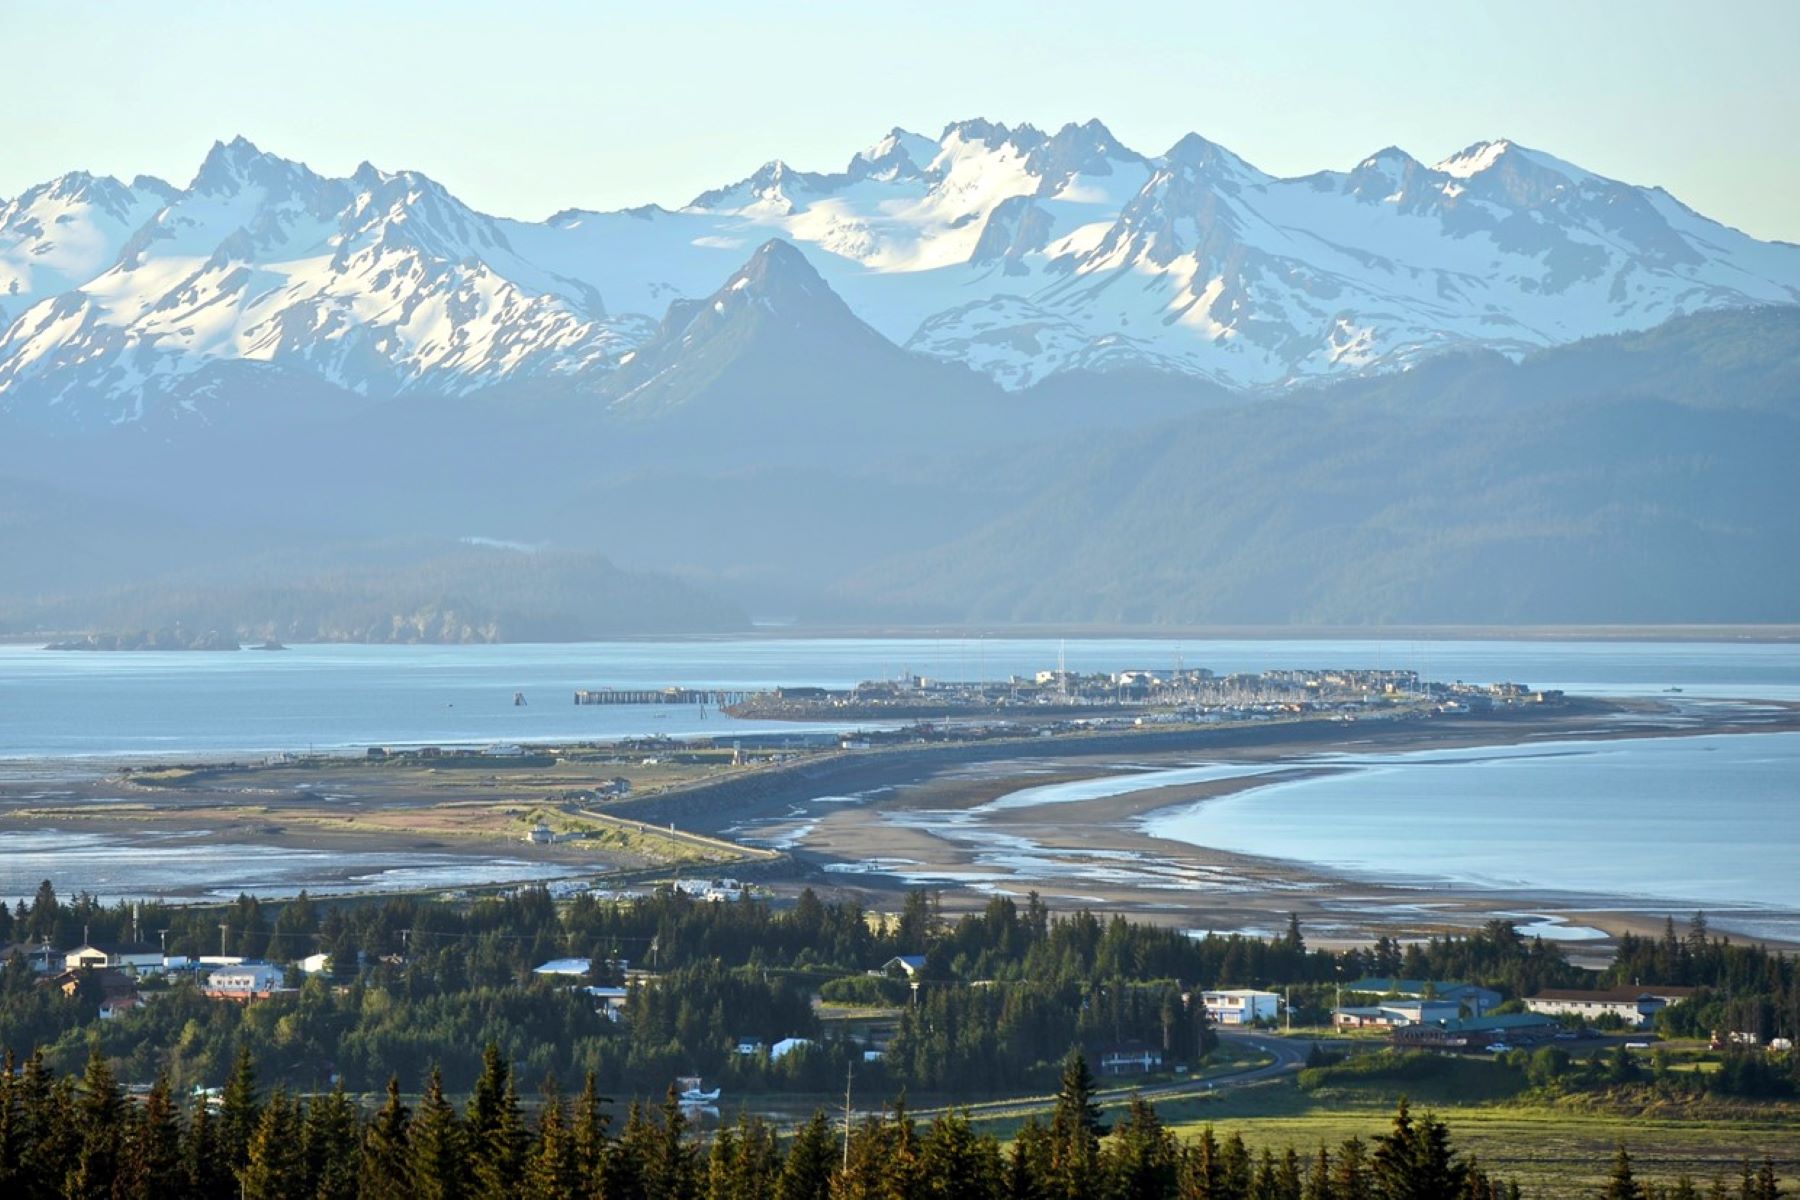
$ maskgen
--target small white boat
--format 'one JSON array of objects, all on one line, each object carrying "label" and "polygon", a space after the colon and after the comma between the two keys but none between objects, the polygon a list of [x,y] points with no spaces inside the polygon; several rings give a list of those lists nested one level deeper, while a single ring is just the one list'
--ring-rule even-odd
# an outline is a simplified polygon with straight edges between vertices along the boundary
[{"label": "small white boat", "polygon": [[721,1093],[719,1088],[708,1090],[703,1089],[701,1076],[687,1076],[678,1078],[675,1082],[678,1090],[677,1099],[683,1105],[710,1105],[716,1103]]}]

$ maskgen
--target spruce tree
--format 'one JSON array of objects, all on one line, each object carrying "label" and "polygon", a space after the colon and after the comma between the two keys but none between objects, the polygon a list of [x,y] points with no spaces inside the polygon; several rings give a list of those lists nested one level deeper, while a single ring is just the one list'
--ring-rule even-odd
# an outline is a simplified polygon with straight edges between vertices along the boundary
[{"label": "spruce tree", "polygon": [[602,1102],[597,1091],[595,1074],[590,1070],[586,1075],[583,1088],[571,1110],[570,1131],[574,1168],[582,1186],[581,1196],[599,1196],[609,1151],[606,1131],[610,1119],[602,1110]]},{"label": "spruce tree", "polygon": [[182,1128],[166,1075],[159,1075],[145,1101],[131,1123],[118,1183],[113,1195],[120,1200],[177,1200],[189,1194],[182,1170]]},{"label": "spruce tree", "polygon": [[236,1181],[226,1166],[217,1135],[217,1121],[208,1098],[203,1095],[196,1097],[182,1146],[182,1177],[187,1189],[186,1195],[206,1200],[224,1200],[237,1194]]},{"label": "spruce tree", "polygon": [[1050,1127],[1050,1138],[1052,1186],[1058,1195],[1069,1200],[1088,1200],[1101,1194],[1103,1183],[1099,1166],[1099,1141],[1105,1130],[1100,1121],[1100,1109],[1093,1099],[1093,1081],[1084,1055],[1076,1048],[1065,1060]]},{"label": "spruce tree", "polygon": [[509,1068],[495,1043],[489,1043],[484,1052],[483,1069],[467,1106],[466,1136],[472,1157],[473,1195],[479,1200],[510,1200],[517,1195],[523,1175],[526,1136],[515,1086]]},{"label": "spruce tree", "polygon": [[831,1128],[823,1112],[816,1109],[809,1121],[797,1131],[782,1164],[774,1191],[775,1200],[829,1200],[832,1176],[839,1159]]},{"label": "spruce tree", "polygon": [[401,1097],[398,1078],[394,1076],[388,1081],[386,1102],[364,1131],[359,1162],[359,1190],[362,1197],[405,1196],[412,1193],[409,1138],[410,1114]]},{"label": "spruce tree", "polygon": [[1391,1132],[1377,1138],[1371,1172],[1378,1192],[1386,1200],[1440,1200],[1457,1195],[1466,1183],[1467,1167],[1456,1161],[1449,1147],[1447,1127],[1429,1115],[1416,1123],[1412,1118],[1404,1097],[1398,1105]]},{"label": "spruce tree", "polygon": [[1125,1119],[1115,1128],[1103,1155],[1111,1195],[1122,1200],[1160,1200],[1171,1193],[1175,1183],[1176,1167],[1173,1141],[1162,1125],[1153,1107],[1138,1096],[1132,1096]]},{"label": "spruce tree", "polygon": [[408,1132],[408,1158],[413,1196],[421,1200],[460,1200],[468,1194],[468,1150],[463,1128],[443,1091],[441,1071],[434,1066]]},{"label": "spruce tree", "polygon": [[695,1149],[686,1141],[687,1118],[681,1107],[677,1090],[671,1084],[666,1094],[655,1136],[648,1141],[651,1152],[645,1163],[645,1190],[649,1200],[699,1200],[699,1174]]},{"label": "spruce tree", "polygon": [[1361,1139],[1353,1136],[1341,1143],[1332,1171],[1332,1188],[1334,1200],[1374,1200],[1374,1184],[1370,1173],[1366,1149]]},{"label": "spruce tree", "polygon": [[[1617,1150],[1607,1184],[1601,1193],[1603,1200],[1645,1200],[1644,1189],[1635,1181],[1629,1155],[1624,1145],[1620,1145]],[[1673,936],[1672,922],[1670,928],[1671,940]]]},{"label": "spruce tree", "polygon": [[75,1116],[80,1139],[80,1149],[63,1188],[67,1200],[109,1200],[120,1165],[125,1108],[124,1098],[97,1038],[92,1043]]},{"label": "spruce tree", "polygon": [[998,1200],[1003,1196],[1003,1171],[998,1145],[993,1139],[979,1136],[965,1112],[942,1114],[932,1123],[919,1148],[921,1193],[932,1200]]},{"label": "spruce tree", "polygon": [[1303,1200],[1336,1200],[1336,1193],[1332,1183],[1331,1172],[1332,1167],[1329,1152],[1322,1143],[1318,1148],[1316,1156],[1308,1172],[1303,1193]]},{"label": "spruce tree", "polygon": [[569,1127],[564,1101],[553,1081],[546,1081],[545,1094],[525,1171],[522,1191],[526,1200],[574,1200],[583,1194],[584,1181],[579,1168],[573,1131]]},{"label": "spruce tree", "polygon": [[360,1165],[360,1116],[340,1084],[325,1096],[314,1099],[306,1108],[301,1137],[306,1194],[313,1200],[357,1200]]},{"label": "spruce tree", "polygon": [[245,1045],[241,1047],[220,1098],[217,1128],[217,1148],[225,1173],[234,1176],[242,1167],[246,1159],[250,1140],[259,1122],[260,1110],[257,1096],[255,1067],[249,1048]]},{"label": "spruce tree", "polygon": [[299,1113],[283,1087],[277,1087],[262,1108],[247,1149],[244,1163],[239,1172],[240,1193],[244,1200],[286,1200],[301,1193],[304,1180],[304,1162],[301,1151]]}]

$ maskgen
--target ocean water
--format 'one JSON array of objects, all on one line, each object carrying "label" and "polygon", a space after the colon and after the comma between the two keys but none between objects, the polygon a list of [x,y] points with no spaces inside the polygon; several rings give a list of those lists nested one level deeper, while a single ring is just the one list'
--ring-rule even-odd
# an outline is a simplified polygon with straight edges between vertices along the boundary
[{"label": "ocean water", "polygon": [[1197,845],[1316,864],[1353,875],[1428,883],[1447,880],[1478,887],[1544,889],[1717,909],[1800,910],[1800,733],[1754,734],[1558,742],[1512,747],[1362,755],[1323,755],[1310,760],[1330,773],[1272,783],[1155,815],[1143,821],[1147,832]]},{"label": "ocean water", "polygon": [[[1314,666],[1407,666],[1438,680],[1511,681],[1596,695],[1661,694],[1675,686],[1689,702],[1712,697],[1800,700],[1800,644],[1463,641],[1108,639],[802,639],[768,638],[491,646],[301,646],[274,653],[50,652],[36,647],[0,646],[0,760],[350,749],[377,744],[536,742],[662,733],[674,735],[801,728],[790,724],[737,722],[693,707],[576,707],[571,696],[577,688],[687,685],[749,690],[781,684],[837,686],[909,672],[944,678],[999,678],[1055,667],[1062,654],[1072,670],[1204,666],[1223,672]],[[527,696],[525,708],[511,703],[518,690]]]}]

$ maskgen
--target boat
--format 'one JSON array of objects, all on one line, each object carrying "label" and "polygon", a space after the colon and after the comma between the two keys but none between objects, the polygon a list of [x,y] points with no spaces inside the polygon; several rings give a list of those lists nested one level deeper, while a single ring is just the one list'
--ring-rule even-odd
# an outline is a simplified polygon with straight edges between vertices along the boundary
[{"label": "boat", "polygon": [[527,702],[523,691],[516,691],[513,700],[513,706],[526,706]]},{"label": "boat", "polygon": [[698,1076],[686,1076],[676,1079],[677,1097],[680,1104],[697,1106],[702,1105],[710,1105],[716,1103],[721,1094],[721,1089],[716,1087],[708,1091],[702,1087],[703,1080]]}]

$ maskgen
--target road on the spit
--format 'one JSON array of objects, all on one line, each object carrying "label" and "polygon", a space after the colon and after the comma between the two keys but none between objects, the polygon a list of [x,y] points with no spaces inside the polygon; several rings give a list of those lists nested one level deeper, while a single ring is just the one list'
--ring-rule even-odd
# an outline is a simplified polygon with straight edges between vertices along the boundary
[{"label": "road on the spit", "polygon": [[[1095,1099],[1102,1103],[1117,1102],[1134,1094],[1152,1102],[1205,1095],[1266,1082],[1297,1072],[1303,1067],[1314,1042],[1239,1030],[1215,1029],[1221,1039],[1272,1056],[1272,1061],[1266,1064],[1208,1078],[1178,1080],[1173,1082],[1140,1087],[1109,1087],[1096,1093]],[[1044,1110],[1052,1102],[1048,1097],[915,1110],[913,1116],[928,1117],[947,1111],[964,1111],[976,1121],[1020,1117]]]}]

